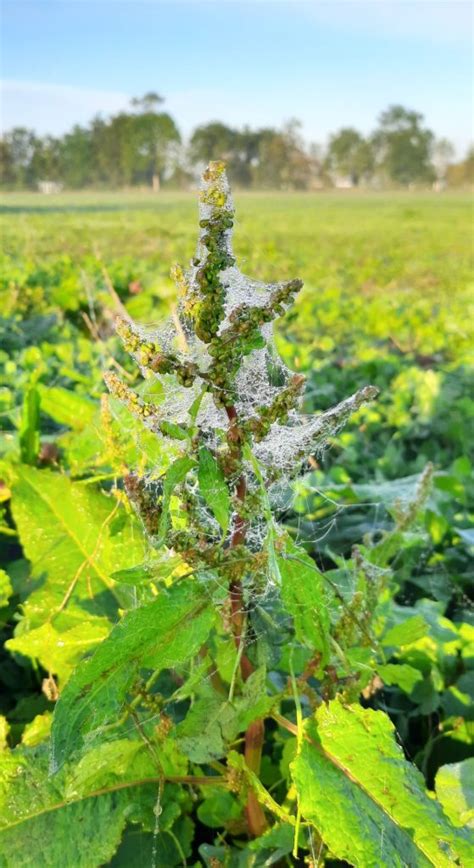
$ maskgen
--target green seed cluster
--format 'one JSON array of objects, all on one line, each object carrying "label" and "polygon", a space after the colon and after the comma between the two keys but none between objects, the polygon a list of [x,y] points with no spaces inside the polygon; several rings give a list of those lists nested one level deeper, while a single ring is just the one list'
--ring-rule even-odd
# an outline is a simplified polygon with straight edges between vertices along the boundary
[{"label": "green seed cluster", "polygon": [[261,441],[268,433],[272,424],[276,422],[283,424],[287,423],[289,411],[296,407],[305,384],[305,378],[301,375],[294,375],[290,380],[289,385],[280,392],[269,406],[263,406],[259,408],[257,416],[249,420],[244,425],[245,429],[249,431],[257,442]]},{"label": "green seed cluster", "polygon": [[134,356],[140,365],[154,373],[165,374],[174,373],[180,384],[186,387],[191,387],[199,373],[197,365],[191,362],[182,362],[175,354],[162,352],[158,343],[145,339],[131,324],[124,320],[118,318],[116,329],[122,341],[125,350]]},{"label": "green seed cluster", "polygon": [[151,484],[135,473],[130,473],[124,479],[125,490],[130,501],[134,506],[137,512],[143,522],[148,533],[152,536],[157,535],[161,516],[161,507],[162,491],[161,486],[157,483]]},{"label": "green seed cluster", "polygon": [[150,418],[158,416],[158,409],[154,404],[146,402],[132,389],[123,382],[118,376],[111,372],[107,372],[104,377],[107,386],[112,395],[121,400],[134,415],[143,420],[149,420]]},{"label": "green seed cluster", "polygon": [[224,316],[225,290],[220,281],[219,276],[220,272],[234,264],[235,260],[226,250],[225,241],[225,234],[233,225],[233,212],[216,208],[214,214],[209,219],[200,221],[200,228],[207,230],[201,239],[202,245],[206,248],[207,252],[204,263],[199,260],[194,260],[194,264],[199,266],[194,278],[199,290],[199,300],[194,309],[194,322],[196,335],[205,343],[209,343],[217,333],[220,324]]},{"label": "green seed cluster", "polygon": [[214,360],[208,372],[209,381],[213,386],[214,399],[219,406],[227,406],[236,400],[235,380],[243,358],[254,350],[265,346],[265,341],[260,330],[261,326],[284,313],[284,305],[290,303],[303,284],[298,278],[284,284],[272,293],[266,305],[253,307],[245,305],[238,306],[229,317],[230,324],[220,336],[216,336],[210,341],[208,351]]}]

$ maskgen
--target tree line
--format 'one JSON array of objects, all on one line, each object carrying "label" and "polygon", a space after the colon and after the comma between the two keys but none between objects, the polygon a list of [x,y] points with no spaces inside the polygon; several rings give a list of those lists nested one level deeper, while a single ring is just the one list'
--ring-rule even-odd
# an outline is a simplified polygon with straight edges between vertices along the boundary
[{"label": "tree line", "polygon": [[453,163],[454,149],[447,139],[436,139],[432,131],[425,126],[423,115],[399,105],[391,106],[380,114],[375,131],[366,137],[352,127],[344,127],[330,137],[326,148],[304,144],[299,121],[292,120],[281,128],[235,129],[217,121],[197,126],[186,145],[173,118],[161,109],[162,98],[156,92],[131,100],[130,108],[107,119],[96,116],[87,127],[78,125],[61,137],[39,136],[33,131],[22,127],[11,129],[0,140],[0,183],[4,189],[36,189],[49,185],[72,189],[150,186],[157,190],[163,185],[185,188],[194,182],[203,165],[212,159],[225,159],[232,183],[237,187],[300,190],[329,186],[446,185],[458,186],[473,183],[474,151],[472,147],[464,161]]}]

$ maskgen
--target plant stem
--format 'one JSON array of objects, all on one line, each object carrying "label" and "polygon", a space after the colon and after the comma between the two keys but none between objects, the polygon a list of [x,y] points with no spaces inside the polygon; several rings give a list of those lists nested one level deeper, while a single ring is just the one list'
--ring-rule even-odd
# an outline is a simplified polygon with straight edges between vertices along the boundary
[{"label": "plant stem", "polygon": [[[240,668],[243,681],[247,680],[254,670],[253,666],[243,648],[245,633],[245,616],[243,592],[241,580],[237,579],[231,582],[229,592],[231,612],[232,629],[237,650],[240,655]],[[246,764],[255,774],[259,776],[264,738],[264,722],[262,718],[254,721],[249,725],[245,734],[245,744],[244,753]],[[249,790],[247,797],[246,815],[249,832],[254,837],[260,836],[267,829],[267,823],[264,812],[253,791]],[[239,515],[236,520],[230,544],[231,548],[244,544],[247,530],[245,519]],[[243,472],[236,482],[236,495],[240,502],[244,503],[247,492],[247,482]],[[230,423],[229,428],[230,433],[237,432],[238,418],[235,406],[226,406],[226,412]],[[242,457],[242,448],[238,445],[235,450],[240,460]]]}]

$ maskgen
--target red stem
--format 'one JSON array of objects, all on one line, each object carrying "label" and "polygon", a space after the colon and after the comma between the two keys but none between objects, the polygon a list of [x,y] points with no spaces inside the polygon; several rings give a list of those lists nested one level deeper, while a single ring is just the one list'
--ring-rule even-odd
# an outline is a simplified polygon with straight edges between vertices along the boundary
[{"label": "red stem", "polygon": [[[246,764],[255,774],[259,776],[264,738],[264,719],[254,720],[248,727],[245,736],[245,746],[244,753]],[[244,603],[241,579],[237,579],[231,582],[229,591],[230,597],[232,628],[237,651],[239,651],[243,640],[244,616]],[[255,837],[260,836],[268,828],[264,812],[253,791],[249,790],[247,797],[246,812],[247,822],[250,834]],[[245,542],[247,527],[245,519],[239,515],[236,520],[230,544],[231,549]],[[243,650],[240,659],[241,678],[246,681],[255,669]],[[246,477],[242,473],[236,483],[236,494],[241,503],[245,501],[247,490]],[[236,429],[238,422],[237,412],[234,406],[227,406],[226,410],[230,425],[230,432]],[[242,451],[238,446],[239,459]]]}]

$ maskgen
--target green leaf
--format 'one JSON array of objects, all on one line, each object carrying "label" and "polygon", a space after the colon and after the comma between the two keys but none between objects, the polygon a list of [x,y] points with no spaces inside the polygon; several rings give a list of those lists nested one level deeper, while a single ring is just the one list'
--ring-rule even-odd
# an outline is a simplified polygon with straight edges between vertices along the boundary
[{"label": "green leaf", "polygon": [[10,578],[4,570],[0,568],[0,608],[7,606],[9,599],[13,593],[13,590]]},{"label": "green leaf", "polygon": [[93,656],[78,667],[62,692],[55,710],[52,733],[52,766],[57,770],[74,751],[80,750],[85,741],[99,735],[103,724],[117,721],[123,709],[124,701],[141,667],[149,666],[157,670],[177,666],[194,656],[205,641],[211,627],[214,616],[200,588],[192,583],[181,583],[160,594],[153,602],[130,612],[115,626],[107,639],[98,647]]},{"label": "green leaf", "polygon": [[93,790],[106,787],[112,783],[126,780],[130,767],[138,754],[146,752],[145,744],[141,741],[122,739],[111,742],[105,742],[87,753],[82,758],[66,775],[65,794],[68,799],[75,799],[83,797]]},{"label": "green leaf", "polygon": [[425,619],[420,615],[416,615],[408,618],[403,622],[392,627],[385,633],[382,639],[383,646],[398,645],[407,645],[417,641],[428,633],[429,627]]},{"label": "green leaf", "polygon": [[314,717],[306,722],[303,743],[291,767],[303,818],[314,825],[333,855],[361,868],[401,868],[407,866],[446,868],[455,864],[468,865],[469,846],[467,836],[452,827],[444,815],[441,806],[427,795],[423,778],[417,768],[405,760],[402,750],[395,740],[394,726],[384,713],[355,706],[346,707],[337,699],[319,708]]},{"label": "green leaf", "polygon": [[410,694],[416,685],[423,680],[423,675],[419,670],[407,664],[386,664],[377,667],[377,671],[385,684],[399,686],[405,693]]},{"label": "green leaf", "polygon": [[21,460],[26,464],[34,464],[38,455],[40,443],[39,427],[40,417],[40,396],[36,386],[30,386],[24,396],[20,429],[20,450]]},{"label": "green leaf", "polygon": [[7,740],[10,729],[10,726],[5,716],[0,714],[0,752],[6,749],[8,744]]},{"label": "green leaf", "polygon": [[73,868],[94,868],[108,863],[116,850],[126,823],[130,795],[126,792],[107,793],[68,805],[60,781],[48,776],[48,755],[43,746],[32,750],[20,748],[2,753],[0,757],[0,865],[4,868]]},{"label": "green leaf", "polygon": [[199,457],[198,480],[201,493],[208,507],[210,508],[225,534],[228,530],[230,510],[230,497],[223,473],[218,463],[210,451],[205,448],[201,448],[199,452]]},{"label": "green leaf", "polygon": [[187,430],[183,427],[175,423],[164,420],[160,424],[160,430],[165,434],[175,439],[183,441],[187,439],[188,435]]},{"label": "green leaf", "polygon": [[138,526],[129,521],[117,534],[110,533],[110,524],[121,508],[114,500],[88,486],[72,482],[65,476],[49,471],[21,466],[13,491],[12,511],[25,554],[32,564],[32,578],[38,580],[24,605],[24,616],[28,629],[40,626],[63,607],[55,627],[67,621],[68,628],[84,618],[84,610],[78,610],[73,620],[74,604],[84,601],[89,612],[95,615],[113,615],[115,609],[113,596],[97,597],[105,590],[113,588],[114,584],[110,577],[113,572],[132,566],[145,558],[145,539]]},{"label": "green leaf", "polygon": [[120,583],[137,585],[154,580],[160,580],[165,579],[170,576],[177,567],[183,564],[182,558],[178,555],[172,555],[166,551],[164,552],[157,552],[153,559],[144,563],[112,573],[111,578]]},{"label": "green leaf", "polygon": [[42,714],[37,714],[30,723],[26,725],[23,731],[21,741],[22,745],[26,747],[34,747],[44,741],[49,737],[50,733],[52,718],[51,712],[47,711]]},{"label": "green leaf", "polygon": [[164,544],[170,520],[169,511],[170,500],[176,485],[183,481],[190,469],[194,467],[196,462],[187,455],[176,460],[167,470],[164,481],[163,488],[162,513],[159,526],[157,546]]},{"label": "green leaf", "polygon": [[111,627],[110,622],[104,618],[91,619],[85,616],[83,620],[71,628],[58,632],[52,623],[47,622],[38,628],[16,636],[5,643],[5,647],[10,651],[22,654],[40,662],[45,670],[55,674],[62,680],[67,678],[75,665],[85,653],[91,650],[109,634]]},{"label": "green leaf", "polygon": [[[180,746],[188,758],[193,762],[202,764],[223,757],[226,751],[222,728],[222,715],[226,708],[221,696],[210,687],[202,691],[203,695],[192,704],[184,720],[177,725],[176,732]],[[227,707],[230,714],[232,714],[230,703]]]},{"label": "green leaf", "polygon": [[472,757],[461,762],[441,766],[436,775],[435,784],[436,792],[446,814],[454,825],[462,827],[467,825],[474,829],[474,758]]},{"label": "green leaf", "polygon": [[200,821],[207,826],[213,828],[226,827],[229,823],[239,818],[242,812],[242,807],[234,796],[230,792],[220,789],[210,794],[206,788],[206,797],[202,803],[198,807],[197,814]]},{"label": "green leaf", "polygon": [[39,384],[38,388],[41,399],[41,410],[55,421],[76,431],[81,431],[92,425],[97,413],[97,403],[83,395],[61,387],[55,387]]},{"label": "green leaf", "polygon": [[327,603],[324,592],[323,576],[305,550],[295,545],[292,541],[287,540],[285,556],[277,556],[278,567],[281,578],[281,594],[285,607],[293,617],[296,637],[299,641],[313,649],[320,651],[323,656],[322,665],[329,659],[329,617]]}]

